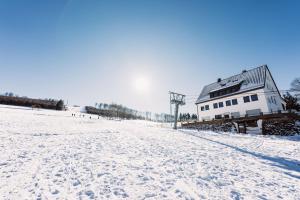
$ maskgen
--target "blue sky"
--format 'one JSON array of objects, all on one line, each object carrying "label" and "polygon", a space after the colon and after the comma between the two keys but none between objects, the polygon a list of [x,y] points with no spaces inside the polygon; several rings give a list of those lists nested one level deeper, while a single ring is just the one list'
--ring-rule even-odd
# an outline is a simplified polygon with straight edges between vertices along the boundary
[{"label": "blue sky", "polygon": [[[196,111],[193,101],[200,92],[204,85],[215,81],[219,77],[223,78],[239,73],[243,70],[264,64],[268,65],[280,89],[289,89],[291,80],[300,76],[300,1],[266,0],[252,1],[190,1],[161,0],[125,1],[98,1],[28,0],[24,1],[0,0],[0,93],[11,91],[20,95],[43,98],[62,98],[71,104],[92,105],[96,102],[117,102],[141,110],[147,110],[155,112],[169,112],[168,91],[172,90],[189,95],[188,104],[182,111]],[[149,82],[144,92],[135,88],[136,79],[141,77]]]}]

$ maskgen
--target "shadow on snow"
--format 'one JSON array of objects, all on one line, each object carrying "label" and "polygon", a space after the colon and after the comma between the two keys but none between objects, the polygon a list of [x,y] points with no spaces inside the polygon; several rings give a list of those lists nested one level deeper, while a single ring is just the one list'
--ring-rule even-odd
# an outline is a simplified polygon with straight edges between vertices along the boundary
[{"label": "shadow on snow", "polygon": [[[221,142],[210,139],[194,134],[183,132],[183,133],[197,137],[214,143],[225,146],[226,147],[231,148],[242,153],[250,155],[264,160],[271,161],[270,165],[273,166],[279,167],[288,170],[298,172],[300,173],[300,161],[296,160],[289,160],[285,158],[281,157],[273,157],[259,153],[254,152],[235,146],[231,145]],[[286,172],[284,172],[285,174],[290,176],[294,178],[300,179],[300,176],[294,175],[290,173]]]}]

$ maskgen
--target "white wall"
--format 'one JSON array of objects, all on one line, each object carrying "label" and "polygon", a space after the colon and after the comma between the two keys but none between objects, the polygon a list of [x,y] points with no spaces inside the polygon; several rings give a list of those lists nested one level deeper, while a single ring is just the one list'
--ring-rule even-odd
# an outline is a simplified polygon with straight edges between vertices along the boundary
[{"label": "white wall", "polygon": [[282,105],[283,102],[285,104],[280,96],[280,94],[278,94],[274,81],[272,80],[270,72],[267,69],[266,77],[266,81],[264,91],[266,95],[266,100],[268,104],[269,112],[276,112],[279,110],[283,110]]},{"label": "white wall", "polygon": [[[221,115],[228,114],[234,112],[240,112],[240,115],[243,116],[246,114],[246,110],[261,109],[261,112],[268,113],[269,111],[270,113],[268,104],[265,96],[265,92],[264,89],[259,89],[253,91],[235,95],[228,97],[215,100],[204,103],[201,103],[196,106],[198,106],[198,110],[199,120],[202,121],[203,119],[208,120],[215,118],[215,115]],[[251,101],[250,97],[250,102],[246,103],[244,103],[243,97],[252,95],[253,94],[257,94],[258,96],[258,101]],[[226,106],[225,100],[230,100],[234,99],[237,99],[238,101],[238,105],[236,105]],[[220,103],[218,102],[223,102],[224,106],[223,108],[218,108],[214,109],[213,106],[214,103]],[[201,106],[206,106],[204,105],[209,105],[209,110],[207,110],[201,111]]]}]

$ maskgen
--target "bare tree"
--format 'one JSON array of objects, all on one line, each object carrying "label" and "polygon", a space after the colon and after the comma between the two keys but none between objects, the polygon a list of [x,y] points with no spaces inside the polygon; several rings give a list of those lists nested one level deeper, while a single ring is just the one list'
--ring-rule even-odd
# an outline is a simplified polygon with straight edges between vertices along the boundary
[{"label": "bare tree", "polygon": [[297,101],[297,99],[294,95],[293,97],[290,93],[286,93],[288,94],[284,95],[284,100],[286,103],[286,109],[289,110],[295,110],[299,111],[300,109],[300,105]]},{"label": "bare tree", "polygon": [[300,92],[300,78],[296,78],[292,81],[291,86],[291,90],[295,92]]}]

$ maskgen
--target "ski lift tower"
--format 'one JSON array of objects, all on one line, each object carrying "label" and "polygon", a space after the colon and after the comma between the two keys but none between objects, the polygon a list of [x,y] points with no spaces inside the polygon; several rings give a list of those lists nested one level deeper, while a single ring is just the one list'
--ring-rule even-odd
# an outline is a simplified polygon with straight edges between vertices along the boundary
[{"label": "ski lift tower", "polygon": [[180,106],[185,105],[185,95],[173,92],[169,92],[170,96],[170,105],[173,104],[175,104],[175,112],[174,127],[172,128],[177,129],[177,122],[178,114],[179,104]]}]

